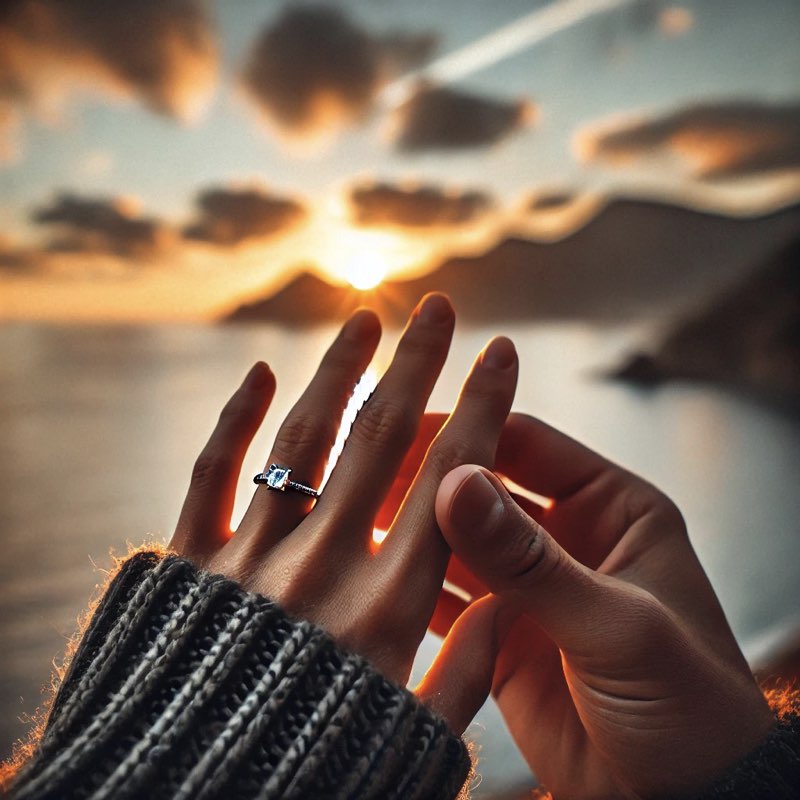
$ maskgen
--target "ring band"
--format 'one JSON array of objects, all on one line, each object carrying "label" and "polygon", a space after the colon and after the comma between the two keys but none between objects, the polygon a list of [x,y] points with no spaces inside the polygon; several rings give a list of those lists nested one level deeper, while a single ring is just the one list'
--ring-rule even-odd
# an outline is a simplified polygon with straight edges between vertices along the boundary
[{"label": "ring band", "polygon": [[259,484],[264,484],[270,489],[284,492],[288,489],[302,493],[315,498],[320,497],[320,492],[313,488],[297,482],[290,480],[292,469],[288,466],[275,464],[271,464],[266,472],[257,474],[253,479],[254,483]]}]

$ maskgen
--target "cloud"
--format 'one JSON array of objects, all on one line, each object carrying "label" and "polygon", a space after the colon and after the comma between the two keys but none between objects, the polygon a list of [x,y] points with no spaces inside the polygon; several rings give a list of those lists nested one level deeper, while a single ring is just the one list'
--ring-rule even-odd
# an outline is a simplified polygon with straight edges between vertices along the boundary
[{"label": "cloud", "polygon": [[32,272],[40,265],[40,254],[31,249],[14,246],[12,242],[4,237],[0,236],[0,274],[24,274]]},{"label": "cloud", "polygon": [[737,101],[724,103],[698,105],[654,119],[597,123],[578,133],[575,139],[576,154],[585,161],[605,160],[622,164],[643,157],[665,153],[675,155],[687,161],[696,176],[706,179],[735,178],[768,171],[800,169],[800,105],[769,105],[756,102]]},{"label": "cloud", "polygon": [[202,0],[60,0],[51,3],[40,0],[6,0],[0,13],[0,156],[13,157],[16,147],[14,136],[23,112],[47,117],[77,90],[88,88],[112,96],[137,99],[158,113],[185,118],[191,117],[205,101],[214,82],[217,63],[217,49],[213,27]]},{"label": "cloud", "polygon": [[300,203],[290,199],[272,195],[257,189],[232,190],[220,188],[211,188],[202,192],[196,200],[200,210],[199,218],[183,230],[184,238],[198,240],[222,246],[233,246],[249,240],[262,240],[271,238],[297,225],[306,216],[306,211]]},{"label": "cloud", "polygon": [[559,210],[569,206],[579,199],[579,194],[574,191],[566,189],[553,189],[551,190],[542,190],[535,193],[530,199],[527,205],[527,209],[533,212]]},{"label": "cloud", "polygon": [[437,87],[422,83],[411,97],[397,109],[395,141],[398,148],[405,151],[416,151],[434,149],[454,149],[484,146],[498,142],[535,119],[535,107],[528,101],[506,101],[492,99],[444,87]]},{"label": "cloud", "polygon": [[467,192],[450,192],[430,185],[417,188],[403,188],[384,183],[377,183],[353,188],[350,193],[350,203],[356,222],[361,225],[394,225],[406,227],[428,227],[456,225],[472,221],[486,212],[491,206],[491,200],[487,194],[475,191]]},{"label": "cloud", "polygon": [[355,121],[365,116],[372,107],[378,92],[392,78],[426,61],[436,48],[436,38],[430,34],[390,33],[386,35],[374,35],[362,29],[340,10],[330,5],[289,6],[258,38],[251,52],[243,74],[244,87],[263,111],[282,128],[292,133],[312,133],[325,126]]},{"label": "cloud", "polygon": [[106,254],[128,259],[148,259],[165,252],[175,243],[174,233],[165,223],[153,218],[145,218],[138,215],[132,203],[123,199],[93,198],[83,198],[67,193],[57,196],[50,205],[35,210],[31,218],[35,223],[55,227],[58,232],[47,247],[51,252],[101,254]]}]

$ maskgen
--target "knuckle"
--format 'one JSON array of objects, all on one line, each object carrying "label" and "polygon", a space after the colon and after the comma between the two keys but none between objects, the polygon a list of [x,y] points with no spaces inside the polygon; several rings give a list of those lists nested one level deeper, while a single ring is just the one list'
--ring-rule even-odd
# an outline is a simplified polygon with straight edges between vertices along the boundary
[{"label": "knuckle", "polygon": [[680,510],[672,500],[655,487],[637,478],[635,483],[628,486],[627,490],[623,490],[623,508],[626,524],[630,528],[637,520],[646,519],[650,521],[649,529],[653,532],[654,537],[662,538],[666,536],[681,538],[688,538],[686,523]]},{"label": "knuckle", "polygon": [[191,485],[195,488],[201,488],[208,487],[216,483],[230,472],[232,466],[231,459],[225,454],[206,450],[199,455],[193,466],[191,478]]},{"label": "knuckle", "polygon": [[372,397],[359,413],[350,436],[357,438],[360,443],[378,450],[389,449],[406,449],[410,447],[416,436],[418,421],[411,409],[380,397]]},{"label": "knuckle", "polygon": [[431,469],[438,477],[442,478],[452,470],[459,466],[477,461],[486,464],[486,453],[474,442],[467,441],[464,437],[451,434],[443,433],[434,443],[426,459],[426,468]]},{"label": "knuckle", "polygon": [[322,415],[313,415],[302,411],[294,410],[281,426],[276,436],[275,445],[275,450],[283,455],[291,453],[293,458],[301,458],[308,453],[316,453],[327,448],[332,444],[336,434],[336,429],[332,420]]},{"label": "knuckle", "polygon": [[475,371],[462,387],[460,402],[468,402],[494,405],[508,402],[509,394],[509,389],[505,382],[499,381],[493,376],[487,375],[480,371]]},{"label": "knuckle", "polygon": [[668,497],[659,492],[658,502],[657,502],[654,513],[658,515],[659,520],[665,529],[683,538],[688,538],[688,533],[687,526],[682,513],[676,504]]},{"label": "knuckle", "polygon": [[224,405],[219,415],[219,425],[226,427],[237,424],[246,419],[249,415],[250,408],[242,399],[238,393],[237,393]]}]

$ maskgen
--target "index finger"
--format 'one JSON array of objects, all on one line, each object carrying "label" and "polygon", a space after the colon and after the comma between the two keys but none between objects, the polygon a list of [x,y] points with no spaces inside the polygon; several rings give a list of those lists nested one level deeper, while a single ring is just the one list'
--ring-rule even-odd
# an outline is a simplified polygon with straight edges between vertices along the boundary
[{"label": "index finger", "polygon": [[557,501],[564,501],[576,494],[608,471],[620,469],[617,465],[540,420],[526,414],[512,413],[508,418],[501,435],[496,454],[495,470],[526,489]]}]

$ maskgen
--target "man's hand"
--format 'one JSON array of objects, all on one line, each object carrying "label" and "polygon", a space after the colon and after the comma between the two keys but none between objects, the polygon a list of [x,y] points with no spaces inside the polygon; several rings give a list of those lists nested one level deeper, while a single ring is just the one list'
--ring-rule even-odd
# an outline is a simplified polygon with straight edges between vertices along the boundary
[{"label": "man's hand", "polygon": [[508,420],[498,448],[496,470],[523,488],[553,500],[543,506],[510,495],[498,477],[480,466],[459,466],[444,479],[437,498],[437,518],[445,538],[464,565],[496,595],[521,613],[499,650],[491,688],[515,740],[534,771],[556,797],[584,798],[672,796],[704,787],[761,742],[775,721],[731,633],[715,594],[691,546],[682,517],[672,502],[655,488],[534,418],[514,413]]}]

